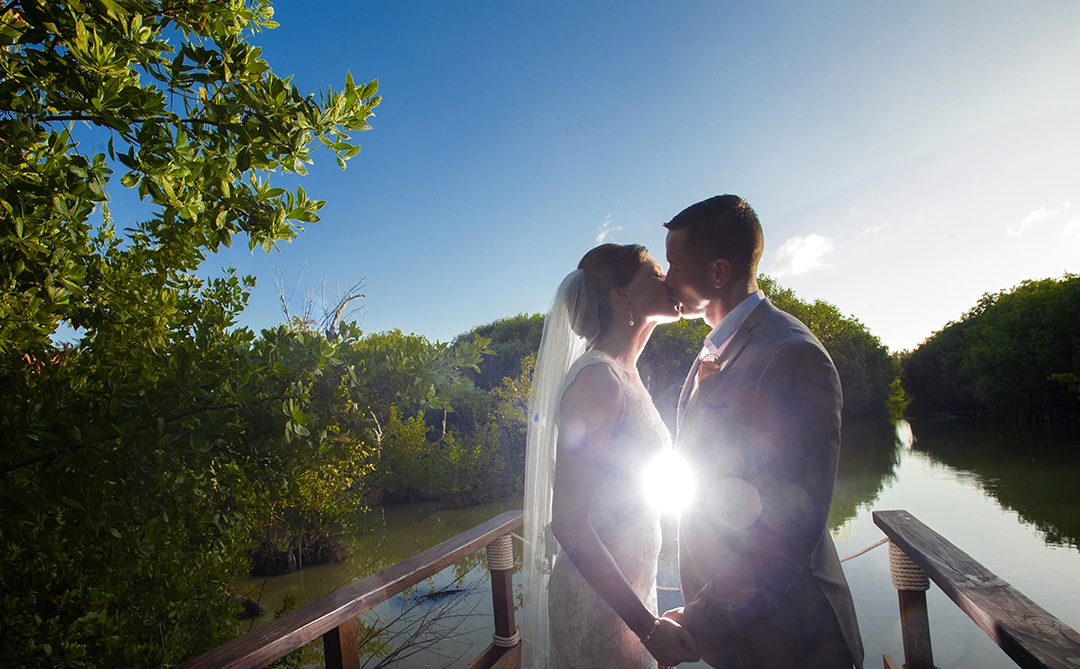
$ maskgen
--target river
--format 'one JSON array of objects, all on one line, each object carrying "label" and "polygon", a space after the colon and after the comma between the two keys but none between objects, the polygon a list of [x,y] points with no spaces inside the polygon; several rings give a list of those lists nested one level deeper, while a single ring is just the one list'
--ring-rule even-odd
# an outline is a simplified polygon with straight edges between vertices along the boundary
[{"label": "river", "polygon": [[[872,510],[905,509],[1071,627],[1080,630],[1080,425],[1020,425],[970,419],[942,421],[899,423],[900,439],[891,424],[855,425],[845,429],[843,455],[829,524],[842,558],[864,548],[884,537],[871,520]],[[391,626],[370,647],[382,645],[383,657],[368,658],[366,668],[386,662],[389,650],[420,630],[392,667],[463,667],[491,638],[490,598],[482,560],[477,556],[445,571],[407,595],[394,598],[366,616],[365,623],[374,627]],[[521,504],[513,501],[462,510],[441,510],[431,505],[408,505],[378,509],[369,516],[372,533],[357,538],[352,559],[340,565],[316,567],[266,581],[252,579],[243,585],[272,612],[289,596],[299,606]],[[882,546],[844,563],[859,617],[868,667],[880,666],[883,652],[903,661],[896,593],[890,583],[886,546]],[[935,665],[952,669],[1006,669],[1016,666],[936,587],[930,586],[928,605]],[[677,586],[677,565],[666,551],[660,564],[661,586]],[[678,605],[677,592],[661,591],[661,607]],[[428,598],[432,590],[449,587],[463,592]],[[320,644],[314,644],[303,664],[313,660]]]}]

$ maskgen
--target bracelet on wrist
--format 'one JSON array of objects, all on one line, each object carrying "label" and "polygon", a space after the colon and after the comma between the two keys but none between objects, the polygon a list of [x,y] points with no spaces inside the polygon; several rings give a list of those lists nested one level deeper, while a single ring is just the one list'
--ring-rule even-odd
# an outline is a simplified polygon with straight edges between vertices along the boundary
[{"label": "bracelet on wrist", "polygon": [[644,645],[648,643],[651,639],[653,635],[661,624],[661,618],[655,616],[653,623],[653,625],[646,635],[640,638],[642,644]]}]

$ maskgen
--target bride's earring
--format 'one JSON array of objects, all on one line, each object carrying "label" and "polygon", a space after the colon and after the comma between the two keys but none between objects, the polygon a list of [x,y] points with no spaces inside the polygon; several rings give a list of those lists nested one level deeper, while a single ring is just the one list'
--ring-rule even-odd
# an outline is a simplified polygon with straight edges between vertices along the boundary
[{"label": "bride's earring", "polygon": [[629,326],[632,327],[635,325],[635,322],[632,310],[631,308],[629,311]]}]

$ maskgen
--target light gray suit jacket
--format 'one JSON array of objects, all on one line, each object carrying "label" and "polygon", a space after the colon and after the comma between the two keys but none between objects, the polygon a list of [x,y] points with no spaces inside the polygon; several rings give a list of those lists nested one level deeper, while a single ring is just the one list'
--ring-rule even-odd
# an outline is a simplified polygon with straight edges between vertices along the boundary
[{"label": "light gray suit jacket", "polygon": [[700,381],[696,392],[690,393],[698,365],[691,371],[679,408],[677,450],[691,465],[696,477],[695,495],[680,517],[680,575],[686,607],[684,614],[704,659],[715,667],[826,667],[862,666],[863,650],[852,600],[827,524],[839,457],[842,396],[839,379],[829,354],[803,324],[766,301],[756,307]]}]

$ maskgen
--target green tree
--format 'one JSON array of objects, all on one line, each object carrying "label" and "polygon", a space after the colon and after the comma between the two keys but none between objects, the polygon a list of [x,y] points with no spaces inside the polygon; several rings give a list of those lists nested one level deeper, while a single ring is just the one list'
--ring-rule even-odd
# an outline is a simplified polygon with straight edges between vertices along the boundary
[{"label": "green tree", "polygon": [[973,314],[967,319],[948,324],[941,330],[927,338],[920,346],[902,357],[902,385],[911,399],[910,411],[915,414],[938,411],[970,411],[984,409],[975,395],[973,382],[964,363],[964,353],[969,345],[968,341],[974,333],[975,318]]},{"label": "green tree", "polygon": [[535,351],[521,360],[521,373],[516,377],[506,377],[498,388],[494,389],[491,394],[495,400],[496,406],[494,411],[500,448],[500,456],[504,464],[501,492],[505,496],[515,491],[523,492],[528,424],[530,420],[529,409],[529,402],[536,357]]},{"label": "green tree", "polygon": [[[278,380],[287,399],[280,409],[251,411],[255,428],[246,436],[247,446],[260,448],[261,457],[248,466],[243,508],[251,510],[253,537],[258,546],[258,556],[281,568],[293,568],[341,556],[337,535],[360,531],[356,523],[365,504],[451,494],[465,500],[475,490],[470,475],[484,481],[483,456],[493,461],[493,447],[484,448],[484,431],[447,432],[445,420],[427,421],[425,415],[441,417],[452,411],[455,398],[447,389],[470,383],[462,374],[463,369],[475,369],[485,351],[485,339],[462,340],[453,345],[433,343],[418,335],[406,335],[397,330],[366,335],[353,323],[341,323],[330,336],[311,321],[299,321],[264,331],[252,348],[254,368],[268,370],[258,375],[262,385]],[[281,448],[282,434],[286,441],[310,442],[315,450]]]},{"label": "green tree", "polygon": [[528,355],[535,355],[539,348],[543,330],[544,316],[540,314],[519,314],[479,326],[458,338],[464,338],[478,335],[491,340],[489,347],[493,354],[485,359],[479,372],[474,375],[474,380],[479,389],[492,390],[500,386],[505,378],[518,378],[522,370],[522,362]]},{"label": "green tree", "polygon": [[[348,76],[343,89],[315,99],[273,73],[246,35],[275,25],[267,0],[204,1],[120,0],[62,2],[15,0],[0,8],[0,378],[0,511],[5,519],[0,527],[0,656],[22,666],[126,666],[171,664],[236,633],[235,610],[225,594],[268,502],[305,489],[309,508],[339,494],[324,485],[364,447],[355,437],[337,438],[332,425],[362,420],[364,411],[340,400],[358,392],[332,347],[296,332],[271,333],[258,342],[250,331],[234,327],[253,281],[229,272],[205,282],[194,273],[205,258],[240,235],[251,246],[269,249],[316,221],[321,202],[303,192],[270,185],[271,172],[303,174],[314,148],[323,144],[342,164],[359,150],[348,133],[364,130],[378,100],[376,83],[357,84]],[[146,217],[117,229],[108,211],[109,192],[118,187],[136,189]],[[78,344],[58,348],[52,340],[61,326],[79,333]],[[106,151],[88,156],[82,146],[99,141]]]},{"label": "green tree", "polygon": [[[533,367],[542,336],[545,317],[540,314],[519,314],[476,327],[458,338],[481,336],[490,339],[489,348],[492,354],[484,359],[479,371],[470,375],[474,385],[470,391],[461,390],[461,402],[457,407],[458,413],[484,417],[481,422],[486,423],[485,433],[494,436],[497,441],[500,466],[498,494],[505,497],[523,489],[524,463],[527,422],[526,416]],[[474,429],[480,429],[479,421],[473,418]]]},{"label": "green tree", "polygon": [[[490,419],[479,414],[475,401],[478,394],[463,373],[467,370],[477,372],[482,356],[489,354],[488,340],[482,337],[460,338],[453,344],[430,342],[424,336],[393,330],[366,336],[359,342],[352,373],[367,404],[367,411],[373,423],[371,431],[377,444],[377,461],[369,484],[378,490],[377,502],[396,502],[449,494],[465,500],[475,484],[488,478],[486,468],[492,466],[494,447],[487,424]],[[475,481],[469,481],[463,471],[471,461]],[[465,419],[454,423],[448,419],[460,411],[465,414]],[[483,402],[480,409],[490,406],[490,402]]]},{"label": "green tree", "polygon": [[1080,344],[1075,334],[1080,328],[1080,276],[1068,274],[1061,279],[1026,280],[1012,289],[983,295],[977,304],[958,321],[935,333],[904,360],[904,387],[912,394],[914,411],[949,411],[983,408],[1000,417],[1018,420],[1074,420],[1080,413]]},{"label": "green tree", "polygon": [[899,374],[898,362],[876,336],[872,335],[864,325],[852,317],[845,316],[833,305],[823,301],[806,302],[796,297],[792,291],[779,285],[775,280],[763,276],[758,278],[762,289],[776,306],[799,319],[815,334],[832,357],[841,381],[844,404],[843,411],[845,416],[858,416],[885,411],[887,401],[896,394],[892,385]]}]

